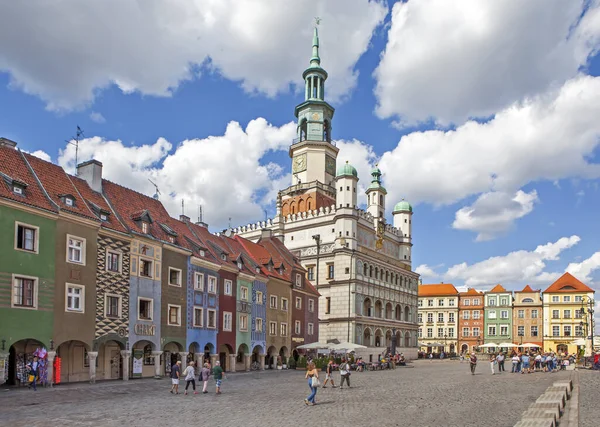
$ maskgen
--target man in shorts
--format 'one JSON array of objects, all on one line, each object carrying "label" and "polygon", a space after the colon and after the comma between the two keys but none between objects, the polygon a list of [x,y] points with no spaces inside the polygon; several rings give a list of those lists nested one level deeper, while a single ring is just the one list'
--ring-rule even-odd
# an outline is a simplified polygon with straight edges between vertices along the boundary
[{"label": "man in shorts", "polygon": [[221,366],[219,361],[216,361],[213,370],[213,375],[215,379],[216,383],[216,394],[221,394],[221,388],[222,380],[224,376],[223,370]]},{"label": "man in shorts", "polygon": [[179,394],[178,390],[180,374],[181,370],[181,361],[178,361],[172,366],[171,371],[172,387],[170,391],[170,392],[175,394]]},{"label": "man in shorts", "polygon": [[322,388],[326,388],[327,381],[331,382],[332,388],[336,388],[333,377],[332,378],[333,368],[333,361],[334,360],[330,359],[327,366],[326,367],[326,377]]}]

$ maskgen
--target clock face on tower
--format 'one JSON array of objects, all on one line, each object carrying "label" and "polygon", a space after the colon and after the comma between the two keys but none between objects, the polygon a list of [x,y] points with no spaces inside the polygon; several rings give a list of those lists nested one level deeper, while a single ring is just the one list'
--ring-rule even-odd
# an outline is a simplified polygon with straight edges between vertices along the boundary
[{"label": "clock face on tower", "polygon": [[303,171],[306,170],[306,153],[293,157],[293,162],[292,169],[293,173],[298,173]]},{"label": "clock face on tower", "polygon": [[335,176],[336,172],[336,159],[330,156],[326,156],[326,172],[330,175]]}]

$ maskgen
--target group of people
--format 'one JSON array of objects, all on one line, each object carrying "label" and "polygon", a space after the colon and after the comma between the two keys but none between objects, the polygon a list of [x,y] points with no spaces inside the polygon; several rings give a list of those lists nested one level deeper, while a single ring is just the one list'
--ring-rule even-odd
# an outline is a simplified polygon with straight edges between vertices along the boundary
[{"label": "group of people", "polygon": [[[319,372],[312,360],[308,365],[305,377],[308,381],[308,385],[310,390],[310,393],[306,399],[304,399],[304,403],[308,406],[312,406],[316,405],[316,396],[318,387],[321,386],[319,378]],[[345,383],[349,389],[350,385],[351,366],[349,362],[346,358],[343,358],[339,366],[339,370],[341,379],[340,390],[344,388]],[[333,376],[334,368],[334,363],[333,359],[330,359],[325,369],[325,380],[321,388],[327,388],[327,382],[331,383],[332,388],[336,388]]]},{"label": "group of people", "polygon": [[[195,362],[193,361],[189,362],[188,366],[181,373],[182,361],[178,361],[171,367],[171,375],[172,385],[170,393],[175,394],[179,394],[179,387],[180,379],[183,377],[186,383],[184,393],[187,396],[189,387],[191,384],[194,395],[199,393],[196,390],[196,375]],[[221,389],[222,381],[225,375],[219,361],[216,361],[215,366],[211,368],[209,363],[205,362],[198,373],[198,380],[203,383],[203,389],[202,391],[205,395],[207,392],[209,378],[212,374],[216,384],[216,395],[221,394]]]},{"label": "group of people", "polygon": [[[542,353],[526,352],[518,352],[514,351],[508,355],[503,352],[489,354],[490,369],[493,376],[497,373],[506,372],[505,363],[512,364],[511,373],[519,373],[523,374],[537,372],[555,372],[559,370],[564,369],[571,364],[575,363],[575,356],[566,356],[558,355],[553,352]],[[470,371],[474,375],[478,359],[475,353],[471,353],[469,359]]]}]

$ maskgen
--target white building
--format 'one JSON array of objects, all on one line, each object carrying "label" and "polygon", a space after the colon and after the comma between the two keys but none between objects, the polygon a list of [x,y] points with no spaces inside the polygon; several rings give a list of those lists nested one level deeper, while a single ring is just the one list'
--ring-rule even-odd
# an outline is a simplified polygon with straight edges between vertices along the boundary
[{"label": "white building", "polygon": [[368,359],[376,360],[386,347],[391,347],[393,336],[398,351],[409,357],[417,357],[417,298],[418,274],[411,270],[412,224],[412,207],[405,201],[398,202],[393,211],[393,225],[386,223],[386,191],[381,182],[381,172],[376,166],[371,173],[371,183],[366,191],[368,202],[366,211],[359,208],[357,201],[357,184],[359,180],[356,169],[345,160],[336,169],[338,150],[331,138],[331,125],[335,109],[325,101],[325,83],[328,73],[320,66],[318,33],[315,27],[313,41],[313,54],[309,66],[303,73],[305,84],[305,101],[295,108],[295,114],[298,119],[297,138],[293,140],[289,150],[293,174],[292,185],[278,193],[275,217],[266,221],[235,228],[233,232],[251,240],[258,240],[263,233],[271,234],[281,239],[288,248],[296,254],[308,272],[308,277],[322,295],[319,304],[319,341],[336,340],[367,345],[370,349],[359,353]]}]

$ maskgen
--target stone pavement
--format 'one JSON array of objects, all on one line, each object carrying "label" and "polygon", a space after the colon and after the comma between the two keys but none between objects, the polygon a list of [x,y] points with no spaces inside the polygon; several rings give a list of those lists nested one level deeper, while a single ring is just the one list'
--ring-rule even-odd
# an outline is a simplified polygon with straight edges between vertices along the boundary
[{"label": "stone pavement", "polygon": [[292,423],[317,423],[329,426],[461,426],[496,427],[513,426],[520,418],[522,412],[556,380],[569,378],[570,372],[540,373],[526,375],[505,373],[491,376],[488,363],[480,363],[476,376],[470,375],[468,363],[449,361],[416,361],[413,368],[398,368],[392,371],[356,372],[351,375],[352,389],[319,389],[316,406],[307,408],[302,401],[310,391],[301,371],[252,372],[232,374],[223,383],[223,395],[214,395],[214,381],[210,382],[209,394],[173,396],[169,393],[170,379],[150,379],[60,386],[35,392],[26,389],[0,392],[0,419],[3,425],[18,426],[51,426],[65,424],[72,426],[142,426],[203,425],[226,426],[234,423],[249,426],[278,427]]},{"label": "stone pavement", "polygon": [[579,427],[595,427],[599,425],[600,421],[600,403],[599,399],[600,393],[600,371],[595,371],[583,369],[579,369],[579,376],[580,391],[579,398]]}]

